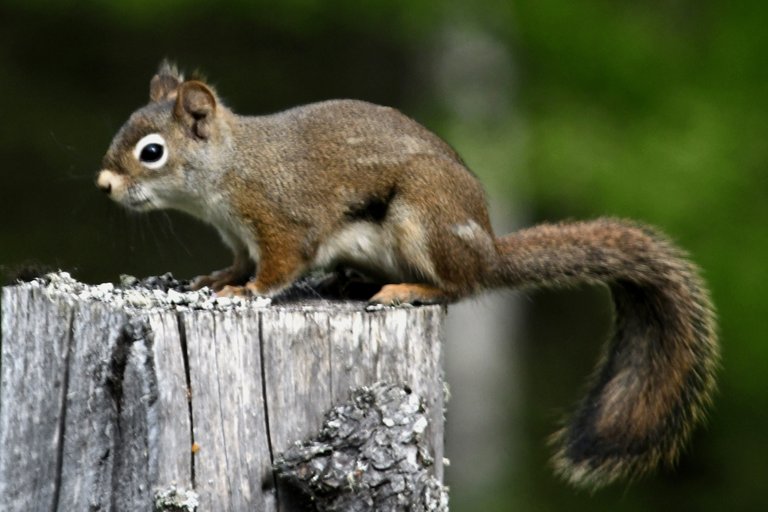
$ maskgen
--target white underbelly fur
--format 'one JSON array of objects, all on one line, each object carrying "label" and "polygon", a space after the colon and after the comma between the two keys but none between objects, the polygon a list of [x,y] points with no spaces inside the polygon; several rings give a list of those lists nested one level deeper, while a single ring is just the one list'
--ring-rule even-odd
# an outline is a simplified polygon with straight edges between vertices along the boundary
[{"label": "white underbelly fur", "polygon": [[393,234],[384,229],[382,225],[364,221],[360,221],[348,225],[321,244],[314,259],[313,266],[319,268],[329,268],[339,264],[345,264],[356,267],[362,270],[369,269],[375,269],[377,273],[395,281],[406,281],[410,272],[406,269],[402,268],[396,253],[397,242]]}]

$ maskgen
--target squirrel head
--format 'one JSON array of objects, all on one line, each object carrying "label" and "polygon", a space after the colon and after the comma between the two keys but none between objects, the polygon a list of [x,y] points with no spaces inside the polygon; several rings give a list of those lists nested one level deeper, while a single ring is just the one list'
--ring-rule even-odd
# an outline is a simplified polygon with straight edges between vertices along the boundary
[{"label": "squirrel head", "polygon": [[97,175],[96,185],[114,200],[131,209],[142,211],[163,208],[177,208],[194,214],[199,208],[200,195],[204,192],[198,185],[204,180],[191,178],[191,174],[204,173],[215,167],[216,159],[228,136],[227,119],[229,111],[223,106],[212,88],[200,80],[186,80],[176,67],[164,60],[157,73],[150,81],[150,102],[132,114],[115,136],[103,160],[102,169]]}]

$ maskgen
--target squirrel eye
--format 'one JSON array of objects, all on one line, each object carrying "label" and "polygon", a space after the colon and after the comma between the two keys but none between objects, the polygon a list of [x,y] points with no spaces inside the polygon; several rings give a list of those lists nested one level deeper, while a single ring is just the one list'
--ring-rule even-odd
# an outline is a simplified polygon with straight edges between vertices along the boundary
[{"label": "squirrel eye", "polygon": [[139,140],[134,149],[134,155],[141,164],[150,169],[157,169],[161,167],[167,162],[168,155],[164,138],[160,134],[154,133],[145,136]]},{"label": "squirrel eye", "polygon": [[142,162],[151,163],[157,162],[163,155],[163,147],[156,143],[155,143],[145,145],[140,153],[140,159]]}]

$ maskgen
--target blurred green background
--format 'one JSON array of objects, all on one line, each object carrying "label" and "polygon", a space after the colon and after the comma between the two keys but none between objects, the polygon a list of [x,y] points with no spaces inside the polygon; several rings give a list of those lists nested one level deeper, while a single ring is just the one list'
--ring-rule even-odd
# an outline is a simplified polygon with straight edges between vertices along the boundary
[{"label": "blurred green background", "polygon": [[689,251],[704,270],[719,311],[724,355],[719,394],[707,429],[699,429],[676,471],[662,471],[633,485],[620,485],[592,494],[572,490],[551,475],[545,438],[591,369],[608,324],[606,293],[593,288],[527,294],[516,391],[524,398],[514,426],[516,450],[499,449],[500,470],[481,484],[465,485],[448,473],[453,511],[647,510],[706,511],[766,511],[768,471],[768,344],[765,339],[768,240],[768,3],[755,1],[675,0],[507,0],[442,1],[416,0],[149,1],[81,1],[4,0],[0,4],[0,262],[6,271],[31,260],[71,270],[85,282],[114,281],[121,272],[145,276],[170,271],[185,278],[227,265],[229,256],[211,229],[175,213],[128,214],[107,201],[91,184],[105,149],[128,115],[147,100],[147,83],[162,56],[177,60],[183,68],[204,70],[232,108],[241,113],[268,113],[317,99],[352,97],[395,106],[446,138],[481,177],[494,200],[513,212],[515,224],[606,215],[630,217],[659,226]]}]

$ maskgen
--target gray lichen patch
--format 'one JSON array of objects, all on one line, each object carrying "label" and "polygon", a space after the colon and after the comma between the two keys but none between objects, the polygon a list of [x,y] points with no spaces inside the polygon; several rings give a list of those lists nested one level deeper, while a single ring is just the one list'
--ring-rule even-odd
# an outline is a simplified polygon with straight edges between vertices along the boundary
[{"label": "gray lichen patch", "polygon": [[96,301],[106,303],[115,307],[137,310],[164,309],[189,310],[214,310],[261,308],[268,306],[271,302],[270,298],[260,297],[217,297],[209,288],[193,291],[189,291],[169,274],[145,279],[141,281],[131,276],[122,276],[120,286],[109,283],[89,285],[76,280],[67,272],[60,271],[47,274],[22,285],[41,289],[44,293],[80,301]]},{"label": "gray lichen patch", "polygon": [[276,459],[274,466],[278,476],[310,496],[321,512],[350,512],[375,510],[400,511],[433,511],[448,512],[448,490],[432,475],[431,468],[434,462],[423,439],[429,416],[420,397],[406,388],[389,384],[379,383],[370,387],[363,387],[353,391],[351,400],[330,410],[320,432],[312,439],[294,445]]},{"label": "gray lichen patch", "polygon": [[154,512],[195,512],[199,505],[199,499],[197,493],[191,490],[186,490],[172,485],[166,489],[160,489],[155,492],[154,501]]}]

